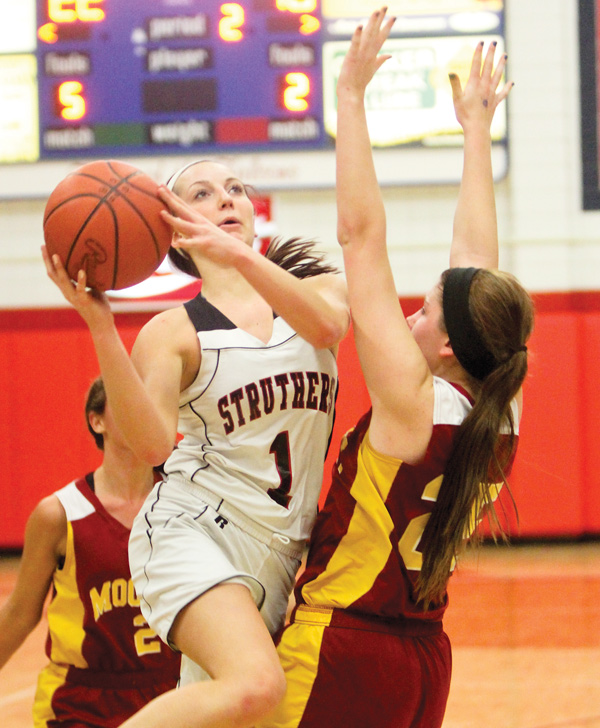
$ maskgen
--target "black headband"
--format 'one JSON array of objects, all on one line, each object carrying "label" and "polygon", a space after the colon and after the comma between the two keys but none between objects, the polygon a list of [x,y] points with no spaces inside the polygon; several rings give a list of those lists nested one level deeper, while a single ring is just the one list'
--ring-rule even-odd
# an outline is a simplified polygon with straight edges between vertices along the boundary
[{"label": "black headband", "polygon": [[483,380],[498,364],[494,356],[488,350],[474,324],[469,307],[469,294],[472,281],[480,268],[469,267],[469,268],[450,268],[445,278],[443,290],[443,312],[446,328],[453,351],[460,364],[470,375],[479,380]]}]

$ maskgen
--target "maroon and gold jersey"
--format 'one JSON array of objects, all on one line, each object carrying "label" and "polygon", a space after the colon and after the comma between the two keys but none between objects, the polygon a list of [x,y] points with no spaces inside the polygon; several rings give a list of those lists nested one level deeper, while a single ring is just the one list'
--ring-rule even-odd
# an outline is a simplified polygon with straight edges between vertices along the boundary
[{"label": "maroon and gold jersey", "polygon": [[438,378],[434,378],[435,397],[433,433],[425,456],[420,463],[411,466],[399,459],[382,455],[373,450],[368,440],[369,411],[343,439],[338,459],[333,468],[333,481],[323,509],[319,515],[313,532],[306,570],[300,578],[296,591],[297,602],[312,607],[342,608],[357,613],[391,619],[397,618],[440,621],[446,608],[447,598],[426,612],[415,596],[415,589],[422,562],[419,544],[442,483],[442,476],[459,427],[471,408],[471,401],[463,390]]},{"label": "maroon and gold jersey", "polygon": [[106,728],[119,725],[152,698],[177,685],[180,658],[167,647],[148,626],[140,612],[138,599],[131,579],[128,560],[129,529],[109,514],[93,491],[93,477],[89,475],[71,483],[55,493],[63,506],[67,517],[67,543],[64,561],[54,573],[52,598],[48,608],[48,633],[46,652],[50,661],[40,674],[34,706],[34,728],[49,728],[64,724]]}]

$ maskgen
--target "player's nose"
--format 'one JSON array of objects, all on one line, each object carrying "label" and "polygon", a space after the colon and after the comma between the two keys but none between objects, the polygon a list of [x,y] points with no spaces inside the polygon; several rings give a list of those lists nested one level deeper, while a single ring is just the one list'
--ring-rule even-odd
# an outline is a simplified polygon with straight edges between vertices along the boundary
[{"label": "player's nose", "polygon": [[221,208],[229,206],[233,206],[233,198],[227,190],[223,188],[219,193],[219,204]]}]

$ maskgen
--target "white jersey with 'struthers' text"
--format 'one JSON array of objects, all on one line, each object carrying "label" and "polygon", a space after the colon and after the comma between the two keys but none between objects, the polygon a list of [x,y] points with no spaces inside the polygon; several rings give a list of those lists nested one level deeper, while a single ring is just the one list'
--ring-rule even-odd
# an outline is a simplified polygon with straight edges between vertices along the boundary
[{"label": "white jersey with 'struthers' text", "polygon": [[180,397],[179,431],[183,438],[165,465],[167,475],[179,475],[209,490],[262,526],[295,540],[305,540],[312,529],[323,479],[323,468],[333,423],[337,385],[337,364],[331,350],[317,350],[303,339],[280,317],[274,318],[271,340],[265,343],[235,326],[199,295],[188,313],[197,330],[202,354],[201,366],[196,380]]}]

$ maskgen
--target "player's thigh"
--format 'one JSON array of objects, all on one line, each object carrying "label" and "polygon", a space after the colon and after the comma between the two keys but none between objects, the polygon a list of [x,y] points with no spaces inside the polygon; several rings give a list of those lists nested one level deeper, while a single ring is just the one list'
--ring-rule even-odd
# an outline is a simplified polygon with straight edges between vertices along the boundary
[{"label": "player's thigh", "polygon": [[169,636],[170,640],[182,652],[201,667],[214,679],[237,675],[243,677],[266,670],[279,673],[281,668],[272,639],[248,588],[240,584],[222,583],[207,591],[184,608],[176,618]]},{"label": "player's thigh", "polygon": [[179,503],[173,495],[168,502],[165,498],[142,519],[138,517],[132,529],[129,544],[129,553],[131,572],[142,611],[149,624],[166,642],[178,613],[201,595],[211,590],[218,584],[236,582],[247,586],[259,608],[264,603],[264,588],[254,576],[238,566],[230,557],[239,551],[259,551],[264,548],[262,544],[249,542],[249,537],[233,524],[229,524],[225,532],[215,523],[217,515],[213,509],[205,504],[194,504],[198,512],[194,512],[189,503]]}]

